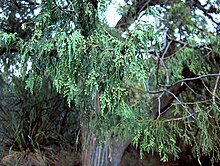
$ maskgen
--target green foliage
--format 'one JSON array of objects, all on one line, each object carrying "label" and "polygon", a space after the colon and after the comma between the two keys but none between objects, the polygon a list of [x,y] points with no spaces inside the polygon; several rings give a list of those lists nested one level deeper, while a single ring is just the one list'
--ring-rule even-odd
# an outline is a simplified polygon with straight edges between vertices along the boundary
[{"label": "green foliage", "polygon": [[[32,68],[26,80],[26,89],[30,89],[32,94],[36,94],[36,87],[44,88],[44,78],[51,79],[57,91],[63,94],[67,99],[69,106],[74,103],[81,114],[84,123],[88,122],[96,134],[103,139],[103,131],[109,138],[113,135],[132,140],[133,145],[141,150],[142,157],[144,152],[159,152],[162,161],[167,161],[170,154],[176,159],[181,150],[179,143],[182,142],[193,147],[194,154],[199,158],[203,155],[210,155],[214,159],[219,160],[219,141],[218,136],[219,124],[219,101],[214,102],[209,92],[207,99],[202,102],[198,101],[193,92],[187,91],[179,96],[184,102],[175,101],[171,103],[169,113],[155,120],[155,114],[152,110],[152,98],[160,96],[147,92],[146,80],[148,80],[149,88],[155,91],[166,90],[177,81],[183,79],[181,72],[186,65],[197,76],[210,73],[216,70],[211,61],[207,61],[199,47],[192,45],[195,41],[193,37],[194,33],[203,37],[196,29],[196,19],[192,20],[193,14],[190,7],[185,3],[179,1],[169,5],[170,14],[165,16],[163,24],[169,28],[168,33],[175,38],[175,31],[178,30],[181,39],[181,34],[185,42],[183,47],[177,40],[173,40],[174,46],[162,55],[161,50],[160,36],[155,31],[154,27],[145,23],[136,22],[133,29],[127,31],[124,38],[118,30],[113,30],[102,24],[96,11],[89,1],[74,1],[68,12],[61,5],[48,0],[41,3],[42,12],[35,19],[35,26],[31,38],[27,41],[19,42],[20,55],[23,65],[22,75],[25,79],[27,63],[32,63]],[[214,57],[219,57],[219,39],[209,36],[207,40],[211,40],[213,45]],[[1,41],[8,45],[15,40],[16,35],[10,35],[2,33]],[[18,142],[23,145],[21,139],[25,143],[20,126],[15,125],[19,127],[13,129],[14,133],[19,137]],[[30,135],[30,141],[36,142],[33,147],[39,144],[38,135],[44,136],[49,134],[35,132],[34,138]],[[204,81],[210,81],[209,87],[214,89],[216,80],[211,78]],[[44,117],[45,111],[40,111],[39,115],[40,121]],[[36,115],[26,111],[33,120]],[[154,50],[151,56],[148,52],[152,46]],[[100,1],[104,5],[108,1]],[[215,93],[219,95],[219,87]],[[38,129],[43,128],[39,123]],[[44,123],[43,127],[50,126]],[[189,113],[193,110],[193,116]],[[158,15],[155,11],[154,16]]]},{"label": "green foliage", "polygon": [[0,34],[1,38],[0,36],[1,45],[3,45],[10,46],[16,39],[16,34],[8,34],[2,31],[0,31]]}]

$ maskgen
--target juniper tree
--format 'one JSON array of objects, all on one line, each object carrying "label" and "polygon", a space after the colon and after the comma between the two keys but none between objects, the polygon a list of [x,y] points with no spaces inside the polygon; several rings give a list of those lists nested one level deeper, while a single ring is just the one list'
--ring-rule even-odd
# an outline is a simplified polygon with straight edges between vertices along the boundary
[{"label": "juniper tree", "polygon": [[[213,162],[219,160],[219,120],[220,90],[219,86],[220,68],[220,56],[219,52],[220,40],[215,29],[219,23],[213,14],[219,14],[219,8],[217,0],[203,4],[197,0],[184,2],[176,0],[168,1],[153,0],[147,1],[143,0],[127,1],[125,5],[120,7],[121,18],[115,27],[110,27],[103,16],[111,1],[81,0],[76,1],[64,0],[44,0],[40,3],[29,1],[22,3],[14,1],[14,5],[23,8],[24,4],[32,5],[40,9],[40,13],[32,18],[31,24],[33,28],[27,38],[23,38],[17,34],[6,30],[2,27],[1,36],[1,56],[9,55],[14,52],[21,60],[23,76],[26,72],[25,66],[31,62],[32,66],[28,76],[27,85],[31,92],[35,84],[42,88],[42,77],[50,78],[59,93],[63,93],[67,98],[69,104],[74,103],[80,113],[81,123],[81,131],[84,142],[83,147],[82,160],[85,165],[119,165],[124,150],[130,143],[140,149],[141,156],[146,152],[158,152],[162,161],[167,161],[170,154],[177,159],[181,149],[181,142],[190,146],[195,158],[200,159],[203,155],[210,156]],[[154,24],[143,18],[147,16],[153,16],[156,20]],[[206,26],[211,22],[213,27]]]}]

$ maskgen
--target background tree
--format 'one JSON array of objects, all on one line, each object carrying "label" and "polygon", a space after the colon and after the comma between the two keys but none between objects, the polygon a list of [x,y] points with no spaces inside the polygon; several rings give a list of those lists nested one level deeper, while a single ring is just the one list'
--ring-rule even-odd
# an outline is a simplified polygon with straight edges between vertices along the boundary
[{"label": "background tree", "polygon": [[[220,90],[218,85],[220,73],[219,65],[220,61],[219,46],[219,37],[214,29],[219,23],[214,14],[219,14],[219,6],[218,1],[208,2],[204,5],[198,0],[184,2],[177,0],[167,1],[153,0],[147,1],[143,0],[129,1],[121,8],[121,18],[114,28],[110,28],[102,17],[106,7],[111,1],[86,1],[80,0],[74,1],[45,0],[38,4],[30,1],[21,1],[25,4],[33,5],[40,9],[40,13],[32,18],[33,22],[30,35],[25,38],[2,27],[1,36],[1,56],[10,55],[14,52],[21,60],[23,67],[32,61],[32,67],[26,82],[32,92],[35,84],[42,88],[42,77],[50,78],[59,93],[63,93],[69,104],[73,103],[80,112],[82,137],[85,144],[82,156],[84,165],[119,165],[124,150],[130,142],[136,147],[140,148],[141,156],[145,152],[159,152],[162,161],[167,161],[170,153],[177,159],[183,143],[190,146],[195,158],[199,159],[205,155],[210,156],[213,162],[219,160],[219,96]],[[144,16],[153,16],[156,20],[154,24],[144,20]],[[21,7],[23,3],[12,1],[13,5]],[[205,22],[212,22],[213,28],[210,29]],[[22,70],[24,76],[27,70]],[[204,13],[199,15],[198,11]],[[134,27],[129,29],[130,25]]]}]

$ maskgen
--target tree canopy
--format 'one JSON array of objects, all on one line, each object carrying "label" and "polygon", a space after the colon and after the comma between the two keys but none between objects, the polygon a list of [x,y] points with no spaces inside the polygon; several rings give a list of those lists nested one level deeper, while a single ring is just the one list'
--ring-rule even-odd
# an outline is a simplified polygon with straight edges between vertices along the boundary
[{"label": "tree canopy", "polygon": [[[218,33],[220,7],[219,0],[207,1],[204,5],[198,0],[183,1],[179,0],[162,1],[158,0],[125,0],[123,5],[118,7],[118,11],[121,16],[115,27],[110,27],[105,17],[105,13],[112,1],[108,0],[51,0],[33,1],[29,0],[17,1],[10,1],[2,0],[0,32],[0,53],[2,62],[9,65],[19,65],[23,79],[26,77],[26,88],[33,92],[35,86],[42,88],[44,78],[52,80],[57,92],[64,94],[70,106],[74,104],[80,113],[82,124],[88,124],[96,136],[102,142],[106,137],[110,139],[113,135],[131,141],[135,147],[140,148],[140,153],[159,152],[162,161],[167,161],[170,154],[177,158],[181,150],[181,143],[191,145],[194,156],[199,160],[203,155],[210,156],[213,162],[220,159],[219,121],[220,111],[220,37]],[[31,64],[31,70],[27,70],[27,64]]]}]

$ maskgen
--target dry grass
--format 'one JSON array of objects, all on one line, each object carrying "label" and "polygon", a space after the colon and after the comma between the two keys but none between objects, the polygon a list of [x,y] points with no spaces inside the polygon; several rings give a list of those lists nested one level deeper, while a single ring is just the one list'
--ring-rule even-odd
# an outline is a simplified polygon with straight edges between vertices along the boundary
[{"label": "dry grass", "polygon": [[50,158],[48,157],[50,156],[45,157],[39,154],[40,153],[26,152],[28,151],[20,152],[14,151],[2,158],[0,166],[80,166],[81,164],[80,155],[81,154],[76,152],[70,151],[62,151]]},{"label": "dry grass", "polygon": [[7,166],[46,166],[46,160],[40,154],[31,152],[26,152],[28,151],[21,152],[13,151],[8,155],[2,158],[1,163],[2,165]]}]

